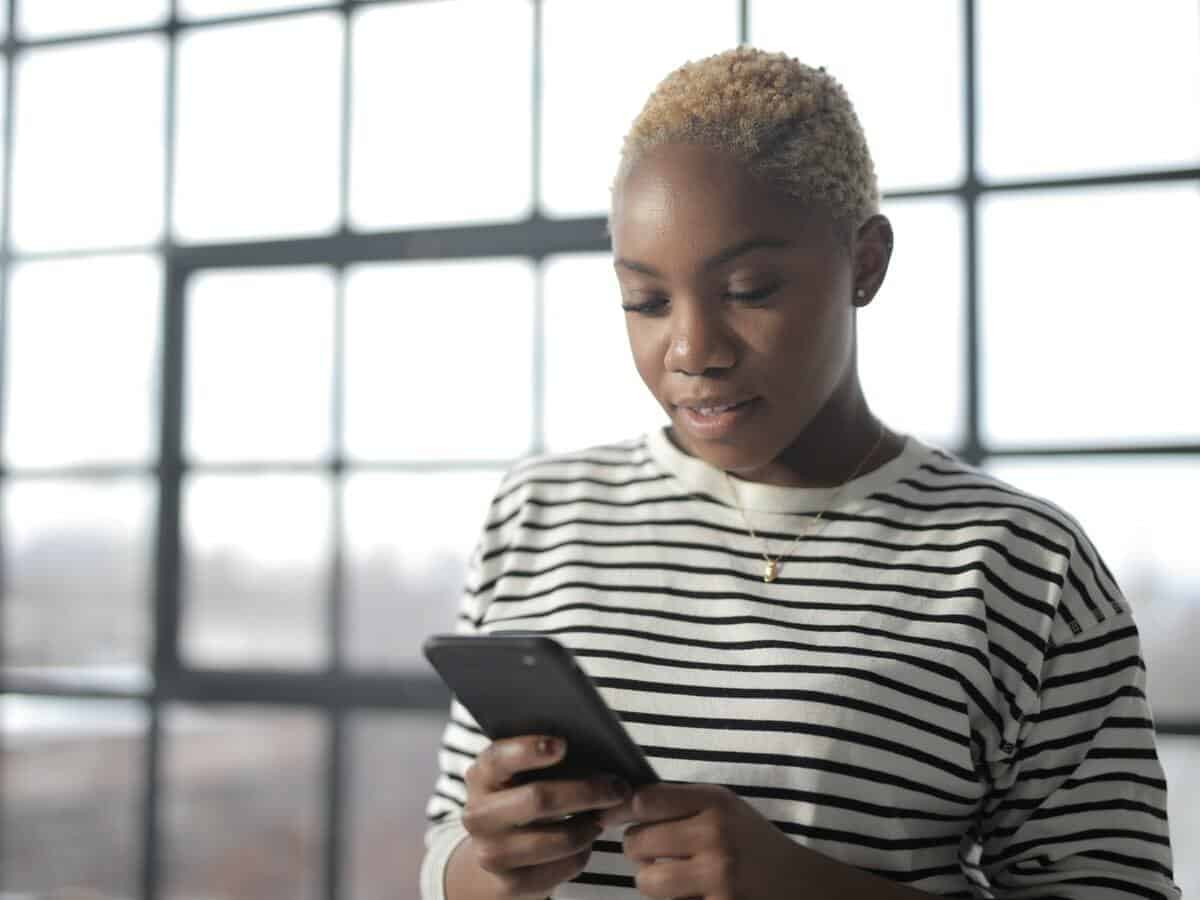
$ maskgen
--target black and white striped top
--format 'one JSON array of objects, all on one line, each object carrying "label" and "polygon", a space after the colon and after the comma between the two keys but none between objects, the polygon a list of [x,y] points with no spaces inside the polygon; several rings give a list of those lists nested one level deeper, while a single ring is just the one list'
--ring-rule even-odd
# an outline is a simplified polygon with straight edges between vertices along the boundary
[{"label": "black and white striped top", "polygon": [[[683,453],[660,431],[637,441],[524,462],[509,474],[494,501],[471,568],[459,627],[465,632],[540,629],[570,647],[665,781],[720,783],[735,791],[795,840],[837,859],[938,895],[1058,898],[1174,897],[1163,773],[1156,756],[1137,632],[1119,588],[1079,525],[1062,511],[911,437],[899,457],[846,485],[814,533],[801,541],[773,584],[762,581],[761,543],[750,538],[721,472]],[[458,818],[466,795],[462,774],[487,741],[457,704],[444,736],[422,877],[423,897],[441,898],[444,862],[464,833]],[[776,554],[834,497],[834,490],[789,488],[741,482],[737,498]],[[637,897],[617,831],[600,838],[585,872],[554,895],[565,899]]]}]

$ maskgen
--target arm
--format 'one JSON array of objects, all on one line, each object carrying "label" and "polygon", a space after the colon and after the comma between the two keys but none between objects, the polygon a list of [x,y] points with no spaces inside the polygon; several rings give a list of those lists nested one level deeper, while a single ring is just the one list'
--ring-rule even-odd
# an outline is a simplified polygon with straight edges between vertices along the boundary
[{"label": "arm", "polygon": [[1155,750],[1153,725],[1145,694],[1145,671],[1136,628],[1126,610],[1048,649],[1042,674],[1038,708],[1026,716],[1013,756],[992,767],[995,785],[982,820],[983,869],[999,897],[1054,897],[1093,900],[1180,896],[1172,880],[1163,773]]}]

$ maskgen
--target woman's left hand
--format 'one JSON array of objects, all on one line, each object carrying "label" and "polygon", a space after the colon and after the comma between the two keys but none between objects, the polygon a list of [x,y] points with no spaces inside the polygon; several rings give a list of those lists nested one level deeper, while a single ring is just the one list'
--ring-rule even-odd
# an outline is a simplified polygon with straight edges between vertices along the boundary
[{"label": "woman's left hand", "polygon": [[634,822],[625,834],[624,853],[635,865],[637,890],[647,898],[704,898],[708,900],[770,900],[796,897],[799,884],[810,888],[808,857],[818,855],[798,845],[735,793],[721,786],[697,784],[657,784],[640,790],[626,803],[606,811],[600,820],[605,826]]}]

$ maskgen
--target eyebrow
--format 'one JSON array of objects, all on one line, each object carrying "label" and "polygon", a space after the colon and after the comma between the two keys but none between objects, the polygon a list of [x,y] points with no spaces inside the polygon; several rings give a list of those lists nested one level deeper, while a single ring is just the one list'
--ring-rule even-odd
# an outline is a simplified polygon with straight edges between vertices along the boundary
[{"label": "eyebrow", "polygon": [[[730,246],[706,258],[700,265],[703,270],[711,270],[751,251],[762,249],[785,249],[793,246],[792,242],[780,238],[764,237],[754,237]],[[624,258],[616,258],[614,265],[655,277],[661,277],[660,272],[648,264]]]}]

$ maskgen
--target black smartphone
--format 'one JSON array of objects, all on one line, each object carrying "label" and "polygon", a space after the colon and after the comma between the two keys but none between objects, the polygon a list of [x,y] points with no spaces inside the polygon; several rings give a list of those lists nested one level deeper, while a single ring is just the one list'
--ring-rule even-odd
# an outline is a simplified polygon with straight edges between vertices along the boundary
[{"label": "black smartphone", "polygon": [[567,756],[552,767],[526,772],[523,780],[551,778],[577,779],[602,774],[616,774],[634,787],[655,783],[659,780],[651,765],[568,650],[549,636],[526,633],[501,633],[472,636],[447,634],[430,636],[423,645],[424,654],[462,705],[467,708],[486,735],[493,740],[531,734],[548,734],[566,739]]}]

